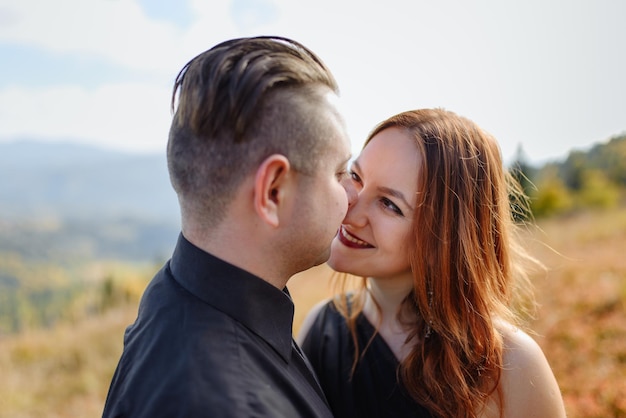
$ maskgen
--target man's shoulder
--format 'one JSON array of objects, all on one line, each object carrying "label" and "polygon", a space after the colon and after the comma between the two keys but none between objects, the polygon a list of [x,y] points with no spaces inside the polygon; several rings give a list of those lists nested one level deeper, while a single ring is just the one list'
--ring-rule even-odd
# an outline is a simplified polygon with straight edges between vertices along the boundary
[{"label": "man's shoulder", "polygon": [[[124,416],[194,416],[205,412],[210,407],[217,412],[223,408],[232,410],[237,403],[236,397],[246,389],[240,385],[245,384],[245,371],[241,361],[237,325],[216,311],[208,324],[202,327],[194,326],[195,318],[188,321],[184,315],[162,317],[158,313],[149,321],[135,323],[127,330],[123,353],[112,381],[107,405],[110,410],[126,411]],[[113,413],[104,416],[117,416]]]},{"label": "man's shoulder", "polygon": [[[136,335],[141,344],[126,347],[121,361],[111,386],[109,409],[131,411],[127,416],[221,416],[225,417],[250,416],[257,413],[259,407],[268,408],[274,404],[278,409],[275,414],[269,410],[257,416],[281,416],[278,410],[296,408],[277,385],[280,381],[282,386],[289,379],[285,374],[285,363],[269,346],[236,321],[228,319],[207,326],[212,329],[173,339],[161,338],[158,342],[140,333]],[[225,332],[213,332],[216,326],[221,327]],[[108,416],[117,416],[112,412]]]}]

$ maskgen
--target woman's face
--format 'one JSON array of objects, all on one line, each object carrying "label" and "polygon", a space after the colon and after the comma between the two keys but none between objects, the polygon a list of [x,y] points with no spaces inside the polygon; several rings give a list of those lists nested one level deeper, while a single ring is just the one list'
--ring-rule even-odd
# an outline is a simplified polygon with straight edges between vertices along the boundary
[{"label": "woman's face", "polygon": [[384,130],[373,137],[354,162],[351,168],[352,181],[358,196],[350,206],[338,234],[332,242],[329,264],[335,270],[361,276],[380,278],[411,278],[410,267],[407,250],[411,232],[412,220],[416,202],[418,167],[421,161],[413,138],[400,128],[393,127]]}]

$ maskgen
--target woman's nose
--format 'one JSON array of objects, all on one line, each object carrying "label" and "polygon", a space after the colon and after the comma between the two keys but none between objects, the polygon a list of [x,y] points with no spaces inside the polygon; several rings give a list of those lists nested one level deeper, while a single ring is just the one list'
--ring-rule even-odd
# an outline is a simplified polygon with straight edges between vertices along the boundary
[{"label": "woman's nose", "polygon": [[362,198],[361,194],[353,187],[352,190],[352,197],[349,197],[349,204],[347,212],[344,219],[343,223],[351,225],[355,227],[363,227],[368,224],[367,217],[367,204]]},{"label": "woman's nose", "polygon": [[355,187],[353,181],[349,178],[347,178],[342,181],[342,184],[346,192],[348,200],[348,206],[349,208],[353,206],[357,199],[358,195],[358,193]]}]

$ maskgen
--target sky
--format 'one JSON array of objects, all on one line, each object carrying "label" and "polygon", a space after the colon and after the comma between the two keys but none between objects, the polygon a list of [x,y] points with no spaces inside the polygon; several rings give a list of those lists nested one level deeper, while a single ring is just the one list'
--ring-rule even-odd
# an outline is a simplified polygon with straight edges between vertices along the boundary
[{"label": "sky", "polygon": [[29,140],[81,142],[109,148],[138,152],[164,153],[171,116],[170,105],[172,85],[178,72],[191,58],[228,38],[259,35],[279,35],[295,39],[313,50],[327,63],[340,85],[342,106],[355,155],[375,124],[396,113],[416,108],[443,107],[471,119],[498,139],[505,161],[512,161],[521,147],[528,162],[538,163],[565,158],[572,149],[582,150],[626,132],[626,35],[623,29],[626,12],[626,0],[359,0],[54,0],[0,0],[0,141]]}]

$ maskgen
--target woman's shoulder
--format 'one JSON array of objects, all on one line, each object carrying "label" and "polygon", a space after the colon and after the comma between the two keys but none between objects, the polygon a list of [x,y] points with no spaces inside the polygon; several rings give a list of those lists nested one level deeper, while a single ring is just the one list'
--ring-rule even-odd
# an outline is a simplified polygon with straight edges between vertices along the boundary
[{"label": "woman's shoulder", "polygon": [[350,315],[353,308],[355,294],[352,292],[346,292],[323,300],[317,303],[309,310],[300,326],[296,340],[300,344],[314,326],[318,332],[322,329],[337,329],[345,326],[346,315]]},{"label": "woman's shoulder", "polygon": [[303,343],[304,339],[311,329],[322,311],[329,308],[332,304],[332,299],[328,298],[321,301],[317,303],[309,310],[301,324],[296,339],[297,343],[301,345]]},{"label": "woman's shoulder", "polygon": [[504,352],[504,356],[508,357],[508,361],[517,365],[523,365],[523,363],[537,361],[537,357],[543,357],[543,353],[537,342],[527,333],[520,328],[512,324],[502,321],[497,324],[497,328],[503,338]]},{"label": "woman's shoulder", "polygon": [[504,397],[505,417],[529,417],[536,416],[565,417],[565,412],[561,394],[555,377],[551,369],[547,359],[539,345],[531,336],[522,330],[510,324],[502,322],[497,325],[503,339],[503,359],[501,379],[500,383]]},{"label": "woman's shoulder", "polygon": [[503,339],[503,367],[505,371],[510,371],[514,373],[518,373],[522,371],[548,369],[551,375],[552,373],[546,357],[541,348],[534,338],[520,328],[505,322],[500,322],[497,327]]}]

